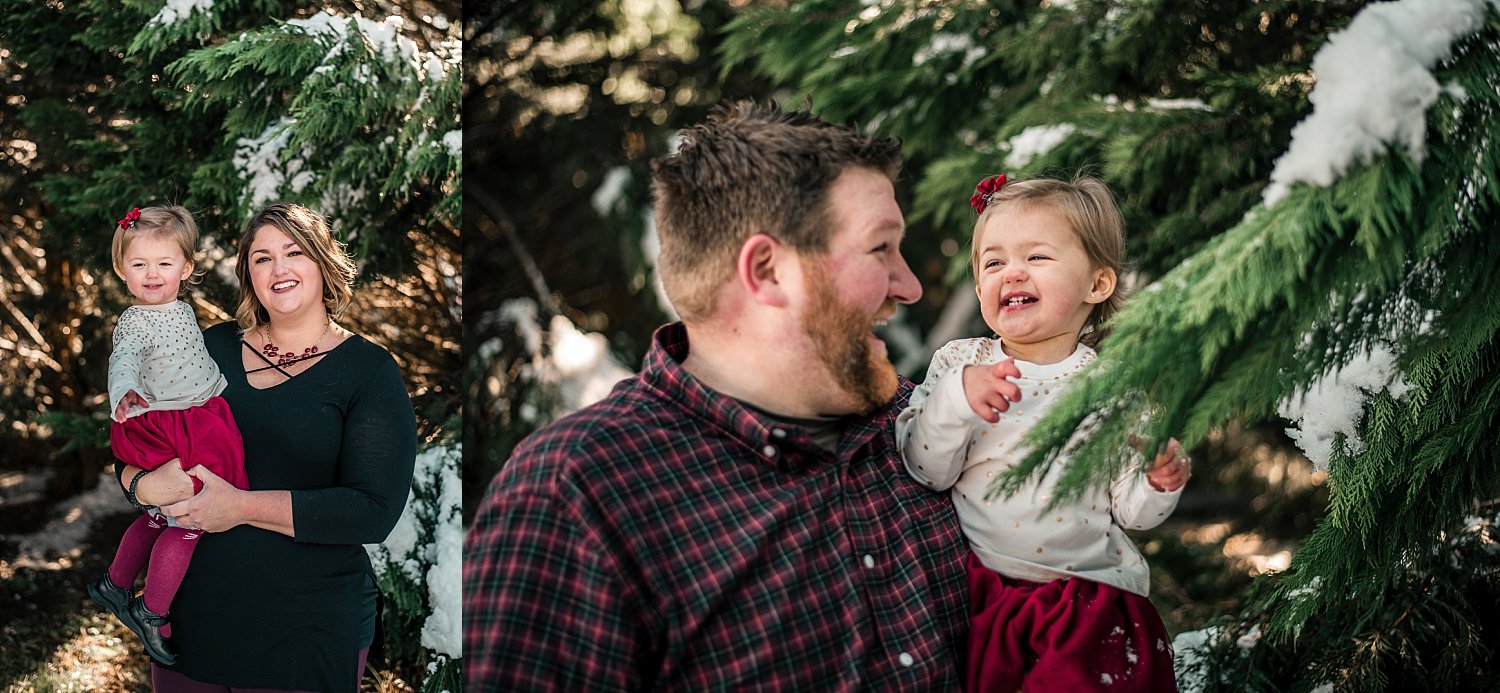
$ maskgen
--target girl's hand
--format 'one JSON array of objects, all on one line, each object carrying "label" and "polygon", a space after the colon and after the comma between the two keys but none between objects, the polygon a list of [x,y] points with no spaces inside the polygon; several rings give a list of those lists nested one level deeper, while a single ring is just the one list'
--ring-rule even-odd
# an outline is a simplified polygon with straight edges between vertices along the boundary
[{"label": "girl's hand", "polygon": [[1021,390],[1019,386],[1007,380],[1008,377],[1020,377],[1019,371],[1011,358],[988,366],[971,365],[965,366],[962,373],[964,390],[967,401],[973,411],[988,423],[997,423],[1001,413],[1007,411],[1011,403],[1021,400]]},{"label": "girl's hand", "polygon": [[113,420],[118,423],[122,423],[127,419],[126,415],[132,406],[137,406],[144,409],[149,409],[150,405],[139,393],[132,389],[127,392],[121,399],[113,413]]},{"label": "girl's hand", "polygon": [[173,459],[141,477],[136,486],[136,498],[142,504],[159,506],[185,500],[194,496],[192,478],[183,470],[178,459]]},{"label": "girl's hand", "polygon": [[203,483],[203,487],[198,494],[188,499],[159,508],[163,514],[174,517],[180,527],[208,532],[222,532],[247,522],[240,511],[240,500],[248,493],[233,486],[206,467],[199,465],[189,469],[185,472]]},{"label": "girl's hand", "polygon": [[1182,449],[1176,438],[1170,438],[1166,449],[1155,458],[1153,465],[1147,473],[1148,482],[1158,491],[1171,492],[1182,488],[1191,476],[1191,460]]}]

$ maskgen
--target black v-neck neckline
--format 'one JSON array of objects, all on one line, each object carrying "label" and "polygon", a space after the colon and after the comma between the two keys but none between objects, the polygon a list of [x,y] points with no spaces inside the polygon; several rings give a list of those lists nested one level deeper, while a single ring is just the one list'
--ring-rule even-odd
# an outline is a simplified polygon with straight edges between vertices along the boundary
[{"label": "black v-neck neckline", "polygon": [[[262,392],[273,390],[296,380],[322,365],[332,355],[351,341],[361,337],[357,334],[351,334],[326,352],[322,352],[319,358],[305,369],[295,375],[288,373],[281,368],[279,364],[272,364],[272,367],[282,374],[285,379],[278,383],[264,387],[257,387],[249,382],[250,372],[244,367],[242,356],[240,366],[237,370],[242,380],[249,389]],[[242,345],[264,361],[271,363],[268,358],[242,337],[239,341]],[[258,369],[254,372],[260,372],[265,369]]]}]

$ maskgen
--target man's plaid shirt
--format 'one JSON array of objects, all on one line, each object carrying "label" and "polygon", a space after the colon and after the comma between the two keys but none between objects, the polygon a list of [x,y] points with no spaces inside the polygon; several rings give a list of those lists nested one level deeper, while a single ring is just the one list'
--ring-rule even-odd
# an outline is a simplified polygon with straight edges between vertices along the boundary
[{"label": "man's plaid shirt", "polygon": [[687,331],[679,323],[658,329],[640,375],[621,383],[607,399],[563,418],[525,440],[487,490],[464,550],[464,653],[467,689],[475,692],[660,690],[933,691],[958,689],[967,637],[966,544],[947,495],[928,492],[905,474],[890,425],[912,388],[905,380],[892,406],[845,429],[836,457],[802,434],[708,389],[679,367],[687,354]]}]

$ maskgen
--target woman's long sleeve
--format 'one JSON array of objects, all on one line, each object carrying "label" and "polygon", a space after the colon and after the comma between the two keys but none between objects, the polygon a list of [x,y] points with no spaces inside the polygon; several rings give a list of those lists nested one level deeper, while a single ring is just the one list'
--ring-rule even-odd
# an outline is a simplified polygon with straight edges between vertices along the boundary
[{"label": "woman's long sleeve", "polygon": [[382,542],[398,520],[408,498],[416,451],[416,436],[414,411],[398,367],[388,356],[375,372],[368,375],[356,392],[345,421],[339,457],[338,485],[328,488],[291,491],[295,532],[297,542],[332,544],[365,544]]}]

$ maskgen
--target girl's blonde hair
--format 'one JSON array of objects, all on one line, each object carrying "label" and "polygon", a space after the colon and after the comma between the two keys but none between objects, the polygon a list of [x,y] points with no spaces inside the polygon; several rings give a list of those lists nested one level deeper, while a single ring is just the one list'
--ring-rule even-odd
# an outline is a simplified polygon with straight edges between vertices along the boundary
[{"label": "girl's blonde hair", "polygon": [[1124,224],[1113,195],[1107,186],[1097,178],[1080,175],[1069,181],[1053,179],[1037,179],[1007,182],[999,191],[992,193],[987,204],[976,220],[971,236],[971,271],[978,281],[978,246],[979,234],[990,217],[1007,208],[1048,209],[1061,215],[1075,233],[1094,267],[1112,269],[1117,277],[1115,290],[1105,301],[1094,305],[1086,321],[1082,341],[1091,347],[1096,345],[1100,336],[1099,326],[1120,310],[1126,297],[1120,277],[1124,274]]},{"label": "girl's blonde hair", "polygon": [[333,238],[331,230],[323,216],[312,210],[297,204],[279,203],[267,207],[250,218],[239,241],[237,253],[236,275],[241,287],[241,296],[236,311],[236,320],[243,332],[249,332],[269,322],[269,314],[256,295],[250,277],[249,253],[257,232],[268,225],[284,232],[319,267],[323,285],[323,303],[330,316],[337,317],[351,304],[353,294],[352,287],[357,268],[344,246]]},{"label": "girl's blonde hair", "polygon": [[181,250],[188,266],[194,267],[187,282],[194,283],[200,282],[203,272],[196,269],[195,257],[197,252],[198,230],[190,212],[186,208],[176,205],[141,208],[137,219],[125,224],[117,223],[111,246],[112,265],[117,275],[123,278],[123,261],[131,243],[140,237],[165,237],[177,243]]}]

